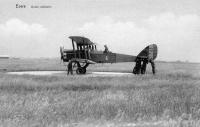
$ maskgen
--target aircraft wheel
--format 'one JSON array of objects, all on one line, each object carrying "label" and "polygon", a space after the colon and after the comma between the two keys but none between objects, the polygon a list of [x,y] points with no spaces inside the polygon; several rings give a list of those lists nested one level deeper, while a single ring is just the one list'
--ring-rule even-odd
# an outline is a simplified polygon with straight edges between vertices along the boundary
[{"label": "aircraft wheel", "polygon": [[79,74],[85,74],[86,72],[86,68],[80,67],[78,69],[77,67],[76,73]]}]

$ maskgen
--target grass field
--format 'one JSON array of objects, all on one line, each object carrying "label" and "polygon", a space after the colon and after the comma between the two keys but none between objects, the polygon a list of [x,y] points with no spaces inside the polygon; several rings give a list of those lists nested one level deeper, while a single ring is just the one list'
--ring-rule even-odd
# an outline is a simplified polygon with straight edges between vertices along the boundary
[{"label": "grass field", "polygon": [[[59,60],[51,59],[12,59],[8,60],[0,60],[0,68],[2,71],[0,74],[0,126],[64,126],[68,127],[79,126],[97,126],[102,127],[106,126],[131,127],[185,127],[200,127],[200,64],[188,63],[175,63],[157,62],[157,74],[152,76],[150,67],[148,67],[146,75],[114,77],[89,77],[76,75],[72,76],[63,75],[61,76],[35,76],[25,75],[21,76],[13,75],[7,75],[4,71],[38,70],[63,70],[65,69]],[[121,63],[117,64],[93,65],[88,68],[88,71],[108,71],[131,72],[134,65],[133,63]]]}]

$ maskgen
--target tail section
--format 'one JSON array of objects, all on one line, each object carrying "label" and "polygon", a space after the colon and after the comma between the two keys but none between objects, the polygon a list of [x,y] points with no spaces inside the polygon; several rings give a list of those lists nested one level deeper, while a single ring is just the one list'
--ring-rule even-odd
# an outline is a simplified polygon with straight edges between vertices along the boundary
[{"label": "tail section", "polygon": [[155,60],[157,56],[158,51],[157,46],[156,44],[152,44],[148,46],[141,51],[137,56],[139,58],[146,58],[149,60],[147,61],[154,60]]},{"label": "tail section", "polygon": [[141,51],[137,56],[135,62],[136,60],[135,68],[134,66],[133,73],[136,74],[145,74],[146,70],[146,65],[149,63],[151,63],[152,69],[153,74],[155,74],[155,65],[154,60],[156,59],[158,51],[157,45],[156,44],[152,44],[148,46]]}]

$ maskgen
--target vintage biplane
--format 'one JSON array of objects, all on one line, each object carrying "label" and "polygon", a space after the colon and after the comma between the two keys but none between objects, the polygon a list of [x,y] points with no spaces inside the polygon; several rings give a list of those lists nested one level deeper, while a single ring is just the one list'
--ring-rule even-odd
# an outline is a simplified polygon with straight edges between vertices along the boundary
[{"label": "vintage biplane", "polygon": [[[128,62],[136,62],[136,64],[133,70],[133,73],[136,74],[140,73],[141,63],[145,63],[145,64],[149,62],[152,63],[152,67],[154,70],[153,72],[155,72],[155,70],[154,62],[153,62],[157,56],[157,46],[156,44],[152,44],[148,46],[140,52],[137,56],[114,53],[108,50],[107,46],[105,44],[105,49],[104,51],[100,50],[97,50],[97,45],[88,39],[89,38],[78,36],[72,36],[68,37],[71,39],[73,49],[69,50],[63,48],[65,47],[60,47],[61,60],[64,62],[68,62],[68,64],[73,64],[73,70],[76,70],[76,73],[79,74],[85,74],[86,72],[87,67],[91,64],[100,63],[109,63]],[[146,70],[146,65],[145,68]]]}]

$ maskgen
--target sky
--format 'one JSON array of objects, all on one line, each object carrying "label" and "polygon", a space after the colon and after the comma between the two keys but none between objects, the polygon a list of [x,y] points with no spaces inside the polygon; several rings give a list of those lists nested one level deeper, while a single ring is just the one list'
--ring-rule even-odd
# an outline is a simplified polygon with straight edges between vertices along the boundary
[{"label": "sky", "polygon": [[[0,55],[8,55],[12,57],[26,57],[30,58],[41,57],[60,57],[59,51],[59,47],[63,46],[68,49],[72,49],[71,41],[67,36],[83,36],[88,38],[102,47],[106,43],[112,52],[122,53],[132,55],[136,55],[144,48],[148,45],[153,43],[158,45],[158,56],[157,60],[172,61],[178,61],[200,62],[200,57],[198,57],[200,46],[200,0],[118,0],[40,0],[0,0]],[[50,8],[31,8],[31,6],[50,6]],[[26,6],[26,8],[16,8],[16,4]]]}]

